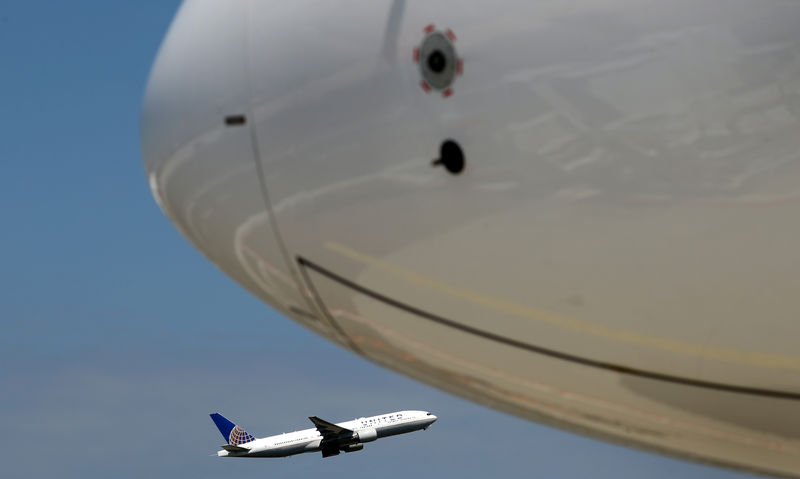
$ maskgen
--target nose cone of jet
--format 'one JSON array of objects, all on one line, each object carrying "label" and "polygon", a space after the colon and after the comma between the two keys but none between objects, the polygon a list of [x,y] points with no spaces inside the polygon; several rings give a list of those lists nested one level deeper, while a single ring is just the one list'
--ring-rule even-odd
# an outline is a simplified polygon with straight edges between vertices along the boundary
[{"label": "nose cone of jet", "polygon": [[[191,178],[183,164],[192,160],[188,145],[211,135],[210,131],[222,125],[226,115],[241,112],[246,100],[244,71],[245,67],[244,54],[245,33],[242,27],[244,10],[242,0],[221,2],[186,1],[179,10],[163,43],[151,71],[143,104],[140,124],[143,161],[154,196],[159,205],[172,217],[178,209],[187,205],[181,203],[188,190],[200,185],[186,183],[194,178],[201,178],[205,172],[198,169]],[[170,172],[182,177],[181,181],[169,182]]]},{"label": "nose cone of jet", "polygon": [[427,414],[428,426],[429,426],[434,423],[438,419],[437,416],[434,415],[430,413]]}]

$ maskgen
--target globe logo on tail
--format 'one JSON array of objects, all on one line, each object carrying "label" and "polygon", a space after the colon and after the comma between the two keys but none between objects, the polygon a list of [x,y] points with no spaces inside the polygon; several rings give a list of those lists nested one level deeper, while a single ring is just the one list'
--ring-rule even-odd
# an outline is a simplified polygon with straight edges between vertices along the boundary
[{"label": "globe logo on tail", "polygon": [[252,441],[256,438],[246,432],[238,426],[234,426],[230,433],[229,438],[229,444],[234,445],[238,445],[247,443]]}]

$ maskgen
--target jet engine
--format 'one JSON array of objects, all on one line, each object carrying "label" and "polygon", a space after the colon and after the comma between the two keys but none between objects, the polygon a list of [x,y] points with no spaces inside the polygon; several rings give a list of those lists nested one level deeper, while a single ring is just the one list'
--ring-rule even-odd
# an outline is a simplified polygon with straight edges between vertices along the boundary
[{"label": "jet engine", "polygon": [[361,443],[364,443],[374,441],[377,439],[377,432],[375,428],[371,428],[359,432],[355,434],[355,439]]},{"label": "jet engine", "polygon": [[354,452],[362,450],[365,446],[361,443],[355,443],[357,444],[352,444],[344,446],[340,449],[346,453]]}]

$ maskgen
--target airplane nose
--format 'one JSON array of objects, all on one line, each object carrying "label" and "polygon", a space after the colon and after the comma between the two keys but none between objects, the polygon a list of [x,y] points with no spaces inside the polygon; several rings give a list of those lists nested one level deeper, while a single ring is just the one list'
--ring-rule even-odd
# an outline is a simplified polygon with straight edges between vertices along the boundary
[{"label": "airplane nose", "polygon": [[246,33],[241,27],[244,13],[242,0],[233,0],[224,2],[207,2],[185,1],[179,10],[162,44],[150,74],[142,108],[140,129],[143,160],[152,192],[159,206],[175,221],[190,189],[197,185],[188,185],[186,181],[171,181],[171,173],[183,167],[177,158],[190,156],[187,148],[192,142],[204,136],[209,137],[226,115],[239,113],[246,103],[244,46]]},{"label": "airplane nose", "polygon": [[[291,311],[304,311],[307,306],[279,243],[276,230],[270,221],[252,136],[247,79],[247,0],[228,0],[221,2],[186,0],[180,8],[160,49],[150,75],[141,113],[141,149],[149,186],[158,205],[179,230],[208,258],[247,289],[254,292],[288,316]],[[301,316],[324,335],[329,331],[309,313]]]}]

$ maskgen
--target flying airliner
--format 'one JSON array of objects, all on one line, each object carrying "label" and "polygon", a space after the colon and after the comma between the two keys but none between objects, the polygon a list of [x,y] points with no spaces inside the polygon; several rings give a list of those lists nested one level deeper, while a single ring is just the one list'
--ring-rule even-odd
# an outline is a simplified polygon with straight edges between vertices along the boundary
[{"label": "flying airliner", "polygon": [[362,450],[365,443],[381,438],[426,429],[437,420],[437,416],[425,411],[400,411],[381,415],[356,419],[342,423],[334,424],[314,416],[309,417],[315,427],[309,429],[262,438],[256,438],[218,413],[210,415],[223,437],[227,442],[217,454],[221,457],[282,457],[311,452],[321,452],[323,458],[337,455],[342,451],[348,453]]},{"label": "flying airliner", "polygon": [[519,416],[596,437],[675,456],[769,474],[800,478],[800,115],[800,2],[784,0],[435,0],[317,1],[186,0],[175,18],[152,69],[143,105],[140,137],[146,174],[154,199],[172,222],[206,257],[250,292],[298,323],[371,361],[458,395]]}]

